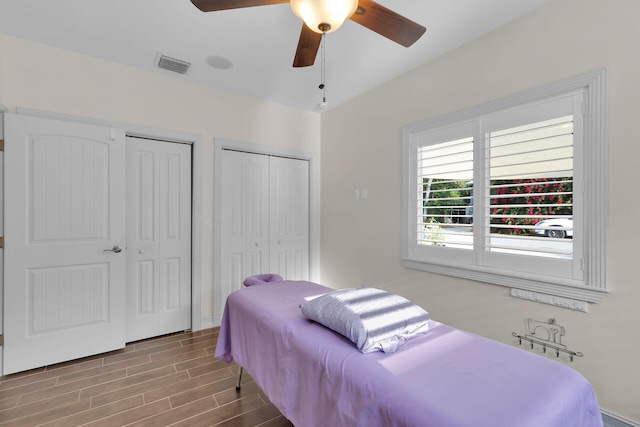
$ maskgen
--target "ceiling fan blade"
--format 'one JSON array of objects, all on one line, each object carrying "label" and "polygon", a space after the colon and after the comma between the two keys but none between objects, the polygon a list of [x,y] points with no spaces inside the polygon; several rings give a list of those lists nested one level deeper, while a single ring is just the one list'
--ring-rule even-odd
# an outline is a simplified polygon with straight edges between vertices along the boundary
[{"label": "ceiling fan blade", "polygon": [[418,40],[427,29],[423,26],[400,15],[372,0],[359,0],[359,4],[357,9],[350,19],[381,35],[406,47],[410,46]]},{"label": "ceiling fan blade", "polygon": [[276,4],[289,3],[289,0],[190,0],[194,5],[203,12],[207,12],[225,10],[243,8]]},{"label": "ceiling fan blade", "polygon": [[322,40],[322,35],[311,30],[307,25],[303,24],[293,64],[294,67],[304,67],[313,65],[320,45]]}]

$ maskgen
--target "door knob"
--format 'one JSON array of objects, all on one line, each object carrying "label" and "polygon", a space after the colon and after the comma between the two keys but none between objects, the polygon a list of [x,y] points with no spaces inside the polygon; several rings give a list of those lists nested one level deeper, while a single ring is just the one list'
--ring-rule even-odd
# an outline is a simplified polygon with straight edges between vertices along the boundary
[{"label": "door knob", "polygon": [[114,248],[108,249],[103,250],[103,252],[107,252],[110,251],[115,253],[119,253],[123,250],[122,249],[119,245],[116,245],[112,247]]}]

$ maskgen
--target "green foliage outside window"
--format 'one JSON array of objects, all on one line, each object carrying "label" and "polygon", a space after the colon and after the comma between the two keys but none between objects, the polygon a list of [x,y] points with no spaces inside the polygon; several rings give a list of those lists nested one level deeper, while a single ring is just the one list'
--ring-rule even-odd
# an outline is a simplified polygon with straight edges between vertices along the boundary
[{"label": "green foliage outside window", "polygon": [[470,222],[470,218],[461,218],[465,213],[469,215],[472,202],[472,183],[469,181],[455,181],[439,179],[429,179],[425,178],[423,185],[423,197],[424,217],[423,219],[425,223],[445,223],[444,218],[453,216],[455,218],[454,222]]},{"label": "green foliage outside window", "polygon": [[441,246],[444,241],[444,236],[442,232],[442,228],[440,224],[432,218],[428,222],[424,224],[424,241],[429,242],[434,246]]}]

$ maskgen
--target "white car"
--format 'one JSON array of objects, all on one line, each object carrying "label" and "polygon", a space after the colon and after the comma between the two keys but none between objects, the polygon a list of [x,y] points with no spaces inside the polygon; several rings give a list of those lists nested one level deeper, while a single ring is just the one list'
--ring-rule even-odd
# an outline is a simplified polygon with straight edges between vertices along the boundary
[{"label": "white car", "polygon": [[553,238],[558,238],[573,237],[573,222],[572,218],[558,218],[556,219],[549,219],[538,222],[535,226],[534,233]]}]

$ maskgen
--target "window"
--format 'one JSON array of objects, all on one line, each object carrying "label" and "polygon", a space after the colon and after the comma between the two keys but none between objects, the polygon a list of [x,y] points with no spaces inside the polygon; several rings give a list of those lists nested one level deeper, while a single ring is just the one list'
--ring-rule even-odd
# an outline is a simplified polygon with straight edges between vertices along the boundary
[{"label": "window", "polygon": [[605,259],[606,167],[604,71],[455,114],[404,128],[403,258],[405,266],[508,286],[521,290],[586,302],[598,302],[607,290],[605,280]]}]

